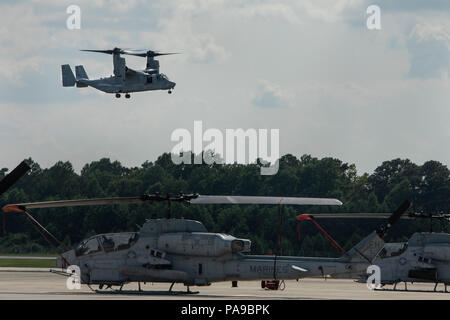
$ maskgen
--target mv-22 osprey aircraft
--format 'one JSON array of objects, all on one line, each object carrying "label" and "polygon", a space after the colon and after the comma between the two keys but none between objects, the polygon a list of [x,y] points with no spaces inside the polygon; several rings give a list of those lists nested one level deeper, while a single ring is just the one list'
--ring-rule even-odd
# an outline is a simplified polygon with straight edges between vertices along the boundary
[{"label": "mv-22 osprey aircraft", "polygon": [[[101,91],[108,93],[114,93],[116,98],[120,98],[122,93],[125,93],[125,98],[130,98],[130,92],[136,92],[158,90],[168,90],[169,95],[177,84],[169,80],[167,76],[159,72],[159,61],[153,58],[158,56],[176,54],[174,53],[162,53],[149,50],[144,52],[137,50],[115,48],[111,50],[82,50],[80,51],[95,52],[109,54],[113,56],[114,75],[107,78],[94,79],[94,80],[89,79],[87,73],[82,65],[75,67],[75,76],[68,64],[61,66],[62,70],[62,81],[64,87],[86,87],[90,86]],[[132,69],[126,66],[125,58],[121,57],[120,54],[130,55],[147,58],[146,68],[141,71]]]},{"label": "mv-22 osprey aircraft", "polygon": [[[145,222],[138,232],[130,232],[95,235],[83,241],[76,247],[61,254],[57,261],[58,267],[78,266],[81,273],[81,283],[89,285],[99,285],[97,292],[104,292],[103,287],[110,290],[114,286],[121,287],[113,291],[121,294],[123,285],[132,282],[143,282],[161,282],[172,283],[168,292],[174,293],[172,288],[175,283],[183,283],[187,288],[186,293],[192,293],[188,286],[207,286],[214,282],[225,281],[279,279],[296,279],[305,277],[329,275],[336,276],[363,272],[384,246],[383,236],[408,208],[410,203],[406,201],[390,217],[387,224],[374,231],[341,257],[337,258],[323,258],[283,256],[250,255],[251,241],[220,233],[209,233],[201,222],[193,220],[171,218],[169,209],[167,218],[149,219]],[[59,201],[7,205],[3,208],[3,212],[23,212],[43,230],[57,240],[27,212],[31,209],[80,206],[143,203],[153,203],[157,201],[167,201],[170,209],[170,202],[178,202],[192,204],[265,204],[286,205],[342,205],[340,201],[335,199],[315,198],[242,196],[218,196],[193,194],[167,195],[154,194],[135,197]]]}]

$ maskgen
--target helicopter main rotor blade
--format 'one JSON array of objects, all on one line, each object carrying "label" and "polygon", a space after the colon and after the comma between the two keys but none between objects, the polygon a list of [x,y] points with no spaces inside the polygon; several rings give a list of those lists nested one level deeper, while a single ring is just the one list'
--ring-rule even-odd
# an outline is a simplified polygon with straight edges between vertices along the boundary
[{"label": "helicopter main rotor blade", "polygon": [[411,204],[407,199],[403,204],[392,213],[360,213],[362,212],[354,213],[321,213],[307,214],[311,216],[316,219],[321,218],[346,218],[350,219],[354,218],[358,219],[362,218],[375,219],[388,219],[388,227],[392,226],[399,218],[406,219],[414,219],[422,216],[415,213],[411,213],[407,215],[403,215],[407,210]]},{"label": "helicopter main rotor blade", "polygon": [[91,199],[69,200],[38,202],[31,203],[13,204],[7,205],[2,208],[3,212],[23,212],[29,209],[52,208],[68,207],[85,206],[111,205],[120,204],[126,204],[141,203],[145,201],[140,197],[118,197],[116,198],[103,198]]},{"label": "helicopter main rotor blade", "polygon": [[151,56],[155,57],[156,56],[171,55],[180,54],[178,53],[174,52],[176,53],[159,53],[147,54],[147,56]]},{"label": "helicopter main rotor blade", "polygon": [[[361,219],[359,218],[378,219],[384,219],[388,218],[393,214],[391,213],[314,213],[309,215],[313,216],[315,219],[324,218],[346,218],[350,219],[354,218]],[[404,216],[401,218],[411,218],[408,216]]]},{"label": "helicopter main rotor blade", "polygon": [[199,195],[198,197],[191,200],[190,203],[193,204],[264,204],[268,205],[272,204],[295,205],[342,205],[342,202],[336,199],[320,198],[310,198],[288,197],[275,197],[253,196],[226,196],[204,195]]},{"label": "helicopter main rotor blade", "polygon": [[145,51],[145,50],[121,49],[116,47],[115,49],[101,50],[83,49],[79,51],[90,52],[109,54],[123,54],[136,56],[141,57],[154,57],[158,56],[167,55],[179,54],[180,53],[172,52],[168,53],[152,51],[152,50]]},{"label": "helicopter main rotor blade", "polygon": [[149,51],[135,50],[131,50],[127,49],[129,50],[122,50],[122,52],[120,53],[124,54],[142,57],[153,57],[165,55],[169,55],[180,54],[178,53],[162,53],[149,50]]},{"label": "helicopter main rotor blade", "polygon": [[24,175],[25,175],[28,170],[30,170],[30,166],[24,161],[22,161],[17,167],[4,178],[0,181],[0,195],[1,195],[5,192]]},{"label": "helicopter main rotor blade", "polygon": [[[310,215],[317,219],[323,218],[325,219],[329,218],[356,219],[386,219],[391,217],[392,213],[315,213]],[[413,213],[409,213],[411,214],[403,215],[399,219],[412,219],[425,218],[429,219],[431,216],[425,216]],[[450,219],[450,216],[434,215],[430,218],[437,219]]]},{"label": "helicopter main rotor blade", "polygon": [[111,50],[112,49],[104,50],[99,50],[83,49],[79,51],[90,52],[102,53],[109,54],[123,54],[124,52],[124,50],[120,48],[115,47],[115,48]]},{"label": "helicopter main rotor blade", "polygon": [[113,50],[90,50],[84,49],[79,51],[90,52],[103,53],[107,54],[111,54],[115,51]]},{"label": "helicopter main rotor blade", "polygon": [[311,198],[271,197],[253,196],[205,196],[196,194],[188,195],[173,195],[162,196],[158,194],[152,195],[145,195],[137,197],[125,197],[105,198],[55,201],[40,202],[16,204],[10,204],[3,207],[3,212],[23,212],[28,209],[85,206],[127,204],[162,201],[181,202],[196,204],[265,204],[320,205],[339,205],[343,204],[339,200],[333,199]]}]

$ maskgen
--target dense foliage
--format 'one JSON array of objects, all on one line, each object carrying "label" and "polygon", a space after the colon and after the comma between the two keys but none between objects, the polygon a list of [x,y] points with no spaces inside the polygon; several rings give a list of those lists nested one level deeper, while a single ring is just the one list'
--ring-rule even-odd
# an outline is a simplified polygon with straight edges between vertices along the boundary
[{"label": "dense foliage", "polygon": [[[309,221],[301,224],[301,241],[297,237],[297,224],[294,216],[300,213],[335,212],[390,212],[406,199],[412,200],[414,205],[410,210],[432,212],[450,210],[450,172],[446,166],[436,161],[429,161],[420,166],[408,160],[396,159],[384,162],[371,174],[358,175],[355,166],[332,158],[318,159],[306,154],[299,159],[291,155],[285,155],[280,160],[280,168],[278,174],[271,176],[261,176],[258,165],[174,165],[169,154],[163,154],[154,162],[145,162],[141,167],[127,168],[115,160],[103,159],[85,165],[80,174],[76,174],[70,162],[58,162],[50,168],[44,169],[30,159],[32,170],[11,189],[0,198],[0,204],[50,200],[121,196],[134,196],[146,193],[184,193],[282,196],[327,197],[339,198],[345,204],[340,207],[286,207],[283,214],[282,235],[282,254],[318,256],[336,256],[336,252]],[[148,205],[131,205],[34,210],[33,215],[69,247],[93,234],[136,230],[149,218],[155,215],[164,217],[168,208],[165,203]],[[201,220],[210,231],[227,233],[252,240],[252,252],[266,254],[275,252],[279,219],[277,206],[256,206],[252,205],[234,206],[201,206],[172,204],[173,216]],[[49,245],[44,241],[24,214],[9,213],[5,215],[7,233],[0,236],[0,253],[40,253],[52,251]],[[381,224],[383,220],[333,219],[324,219],[318,221],[346,250]],[[429,221],[402,220],[394,227],[386,240],[393,241],[405,241],[413,232],[430,230]],[[434,229],[449,231],[448,226],[441,222],[434,222]],[[1,169],[0,180],[7,173],[8,169]]]}]

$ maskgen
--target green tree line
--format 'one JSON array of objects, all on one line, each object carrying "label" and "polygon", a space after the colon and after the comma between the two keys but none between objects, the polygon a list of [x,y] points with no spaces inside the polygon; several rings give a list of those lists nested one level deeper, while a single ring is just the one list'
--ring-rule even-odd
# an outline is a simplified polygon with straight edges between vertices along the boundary
[{"label": "green tree line", "polygon": [[[70,162],[58,162],[50,168],[42,169],[33,159],[28,159],[32,169],[7,192],[0,197],[0,204],[69,199],[81,199],[99,197],[134,196],[158,192],[162,194],[195,193],[207,195],[250,195],[273,196],[324,197],[338,198],[343,202],[343,206],[315,207],[285,207],[282,214],[281,235],[282,254],[313,256],[337,256],[336,251],[321,235],[311,222],[302,222],[298,240],[298,227],[295,216],[301,213],[338,212],[393,212],[406,198],[413,202],[412,211],[437,212],[450,210],[450,172],[446,166],[436,161],[428,161],[419,166],[407,159],[395,159],[383,162],[372,174],[358,175],[354,164],[345,163],[338,159],[326,157],[321,159],[306,154],[298,158],[289,154],[280,159],[278,174],[270,176],[262,176],[258,164],[196,165],[173,165],[170,154],[164,153],[154,162],[145,162],[139,167],[126,168],[121,163],[106,158],[86,164],[78,175]],[[149,217],[166,217],[167,207],[165,203],[122,205],[32,210],[32,214],[50,231],[69,247],[94,234],[137,230]],[[238,237],[252,239],[252,253],[265,254],[275,253],[279,231],[278,206],[236,205],[188,205],[173,203],[171,216],[200,220],[210,232],[228,233]],[[49,253],[51,248],[24,214],[7,212],[4,216],[7,232],[0,235],[0,253]],[[385,221],[378,219],[319,219],[319,224],[347,250]],[[406,241],[413,232],[425,232],[431,228],[428,220],[402,220],[393,228],[386,239],[391,242]],[[449,226],[441,221],[434,221],[432,227],[437,231],[449,231]],[[0,180],[7,174],[8,169],[4,168],[0,172]]]}]

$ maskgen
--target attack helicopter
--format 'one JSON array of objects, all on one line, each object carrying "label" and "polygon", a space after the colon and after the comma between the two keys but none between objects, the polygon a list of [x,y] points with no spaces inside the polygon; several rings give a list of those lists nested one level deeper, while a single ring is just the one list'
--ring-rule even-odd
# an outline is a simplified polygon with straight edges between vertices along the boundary
[{"label": "attack helicopter", "polygon": [[[397,290],[397,284],[401,282],[405,284],[405,291],[408,291],[407,282],[434,283],[434,290],[436,293],[439,282],[444,285],[444,292],[448,292],[447,287],[450,283],[450,234],[441,232],[432,232],[432,220],[450,221],[450,214],[440,213],[433,214],[431,213],[413,212],[401,217],[407,219],[425,219],[430,221],[430,232],[416,232],[409,238],[407,242],[395,243],[387,243],[375,258],[373,259],[372,264],[380,267],[380,282],[381,288],[374,288],[380,290],[388,290],[385,285],[393,285],[392,290]],[[313,216],[317,218],[384,218],[389,214],[383,213],[360,213],[356,214],[348,213],[341,213],[337,214],[318,214]],[[370,274],[362,273],[347,274],[349,278],[354,278],[361,282],[366,282]]]},{"label": "attack helicopter", "polygon": [[450,283],[450,234],[446,233],[414,233],[408,241],[404,243],[390,243],[386,245],[375,260],[374,264],[380,267],[381,273],[381,286],[394,285],[392,290],[396,290],[397,283],[404,282],[405,286],[405,292],[407,289],[407,282],[420,282],[435,283],[434,290],[435,292],[439,283],[444,283],[444,292],[448,292],[447,287]]},{"label": "attack helicopter", "polygon": [[[171,284],[167,293],[173,294],[172,288],[175,283],[181,283],[187,286],[186,294],[199,293],[190,291],[189,286],[207,286],[214,282],[225,281],[232,281],[233,285],[239,280],[263,280],[271,278],[278,280],[296,279],[326,274],[343,275],[359,272],[363,272],[384,246],[383,238],[389,229],[409,207],[410,203],[406,201],[390,216],[387,223],[371,233],[340,258],[325,258],[282,256],[250,255],[252,241],[225,234],[208,232],[200,221],[185,219],[175,219],[171,217],[170,203],[177,202],[194,205],[201,204],[255,204],[276,205],[280,208],[285,205],[342,205],[341,201],[334,199],[316,198],[242,196],[217,196],[193,194],[167,195],[154,194],[135,197],[56,201],[5,205],[2,211],[24,213],[44,231],[57,241],[54,236],[34,219],[28,211],[32,209],[100,205],[151,203],[167,201],[169,210],[166,218],[147,219],[137,232],[130,232],[95,235],[83,241],[77,246],[61,254],[57,261],[59,267],[77,266],[80,271],[80,283],[88,285],[93,291],[102,293],[109,289],[116,293],[132,293],[122,289],[125,284],[137,281],[141,292],[140,282],[162,282]],[[98,290],[92,289],[92,285],[99,285]],[[120,289],[113,289],[114,285]]]},{"label": "attack helicopter", "polygon": [[[167,90],[170,95],[176,84],[168,79],[168,77],[159,71],[159,61],[154,58],[158,56],[177,54],[175,53],[163,53],[150,50],[146,51],[139,50],[123,49],[117,47],[111,50],[81,50],[81,51],[111,54],[113,58],[114,75],[106,78],[94,79],[89,79],[84,67],[81,65],[75,67],[75,76],[69,64],[61,65],[63,87],[86,87],[90,86],[98,90],[108,93],[114,93],[116,98],[120,98],[123,92],[126,98],[131,98],[130,93],[135,92],[158,90]],[[148,58],[145,70],[135,70],[126,66],[125,58],[120,55],[129,55]]]}]

